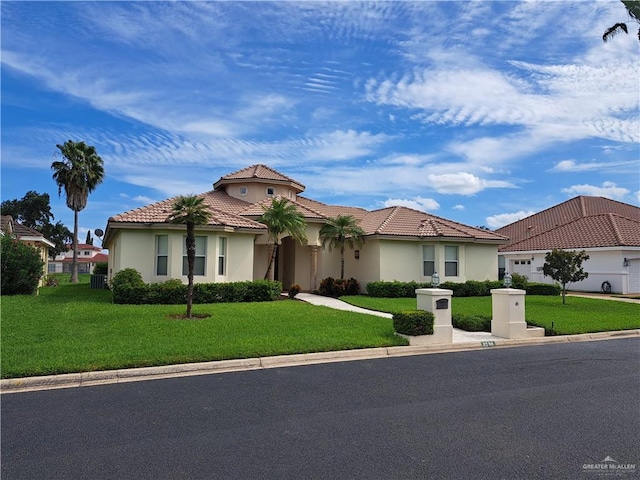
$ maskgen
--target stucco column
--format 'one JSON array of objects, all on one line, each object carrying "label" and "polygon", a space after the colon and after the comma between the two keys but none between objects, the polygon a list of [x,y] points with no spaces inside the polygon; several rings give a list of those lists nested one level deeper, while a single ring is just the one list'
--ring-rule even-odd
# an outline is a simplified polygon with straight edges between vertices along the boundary
[{"label": "stucco column", "polygon": [[452,290],[436,288],[422,288],[415,290],[417,298],[417,309],[431,312],[434,316],[434,333],[424,337],[429,337],[425,343],[432,344],[453,343],[453,330],[451,316],[451,300],[453,292]]},{"label": "stucco column", "polygon": [[525,299],[526,291],[524,290],[509,288],[491,289],[492,301],[492,312],[491,331],[492,335],[504,338],[517,339],[528,337],[526,320],[525,319]]},{"label": "stucco column", "polygon": [[309,246],[310,250],[310,290],[312,291],[317,289],[317,281],[318,259],[318,254],[319,246]]}]

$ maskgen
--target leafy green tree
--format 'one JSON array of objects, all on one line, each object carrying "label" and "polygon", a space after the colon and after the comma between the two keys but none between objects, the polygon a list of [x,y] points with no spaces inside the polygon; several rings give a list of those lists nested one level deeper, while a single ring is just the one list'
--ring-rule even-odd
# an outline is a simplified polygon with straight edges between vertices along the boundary
[{"label": "leafy green tree", "polygon": [[59,221],[54,224],[50,222],[55,218],[51,212],[49,194],[45,193],[43,194],[33,191],[28,191],[22,199],[4,200],[0,206],[2,215],[10,215],[19,223],[40,232],[44,237],[53,242],[56,246],[49,249],[49,254],[53,257],[67,250],[67,246],[72,240],[72,232]]},{"label": "leafy green tree", "polygon": [[302,244],[306,239],[306,221],[301,213],[297,211],[296,206],[285,198],[273,198],[270,208],[266,208],[263,214],[258,221],[266,225],[269,239],[270,251],[268,265],[264,278],[266,280],[273,276],[272,270],[281,236],[288,235]]},{"label": "leafy green tree", "polygon": [[172,205],[172,212],[169,217],[170,222],[176,224],[185,224],[187,229],[186,245],[188,268],[188,279],[187,302],[186,318],[192,318],[193,291],[194,287],[193,281],[196,250],[195,231],[195,226],[207,224],[211,216],[210,212],[202,197],[192,195],[177,197]]},{"label": "leafy green tree", "polygon": [[358,221],[352,216],[348,215],[338,215],[337,217],[327,219],[327,223],[320,230],[319,235],[323,248],[328,244],[329,250],[336,249],[340,250],[341,260],[341,274],[340,278],[344,280],[344,267],[345,263],[344,256],[345,247],[347,246],[352,249],[363,246],[365,231],[358,225]]},{"label": "leafy green tree", "polygon": [[82,142],[75,142],[70,140],[62,144],[56,145],[62,155],[63,160],[53,162],[51,167],[54,171],[53,178],[57,185],[59,196],[64,188],[66,199],[66,204],[74,213],[73,250],[72,271],[70,283],[78,283],[77,247],[78,243],[78,212],[86,207],[88,196],[104,178],[103,159],[98,155],[94,146],[90,146]]},{"label": "leafy green tree", "polygon": [[[631,21],[640,24],[640,0],[621,0],[627,11]],[[615,24],[604,32],[603,37],[603,41],[606,42],[612,38],[621,31],[628,35],[628,28],[626,23],[623,22]],[[640,27],[638,33],[638,39],[640,42]]]},{"label": "leafy green tree", "polygon": [[1,236],[1,251],[0,260],[1,264],[0,281],[1,281],[0,292],[3,295],[34,294],[37,289],[39,281],[43,274],[44,263],[38,249],[18,240],[7,234]]},{"label": "leafy green tree", "polygon": [[545,262],[543,266],[543,272],[545,276],[549,276],[560,284],[562,289],[562,303],[566,304],[566,294],[568,285],[574,282],[578,282],[587,278],[589,273],[583,270],[582,263],[590,258],[583,249],[579,252],[562,250],[563,249],[554,249],[545,255]]}]

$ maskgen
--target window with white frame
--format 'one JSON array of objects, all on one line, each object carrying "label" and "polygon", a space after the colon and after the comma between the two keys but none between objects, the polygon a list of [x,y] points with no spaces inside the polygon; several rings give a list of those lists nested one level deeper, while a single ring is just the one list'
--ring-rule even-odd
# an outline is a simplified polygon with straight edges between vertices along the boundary
[{"label": "window with white frame", "polygon": [[219,237],[218,254],[218,275],[226,275],[226,255],[227,237]]},{"label": "window with white frame", "polygon": [[168,273],[168,235],[156,235],[156,268],[155,268],[157,276],[166,276]]},{"label": "window with white frame", "polygon": [[[201,236],[196,236],[195,241],[196,249],[195,254],[194,271],[194,275],[205,276],[206,254],[206,243],[207,237]],[[186,249],[186,235],[183,239],[183,262],[182,275],[188,275],[188,261]]]},{"label": "window with white frame", "polygon": [[445,246],[445,276],[452,277],[456,277],[459,275],[458,270],[459,256],[459,250],[458,246]]},{"label": "window with white frame", "polygon": [[435,271],[435,245],[422,245],[423,263],[423,276],[432,276]]},{"label": "window with white frame", "polygon": [[248,187],[246,186],[240,186],[238,190],[239,190],[239,195],[244,196],[246,196],[248,192]]},{"label": "window with white frame", "polygon": [[267,187],[266,190],[266,195],[269,196],[274,196],[275,194],[275,187]]}]

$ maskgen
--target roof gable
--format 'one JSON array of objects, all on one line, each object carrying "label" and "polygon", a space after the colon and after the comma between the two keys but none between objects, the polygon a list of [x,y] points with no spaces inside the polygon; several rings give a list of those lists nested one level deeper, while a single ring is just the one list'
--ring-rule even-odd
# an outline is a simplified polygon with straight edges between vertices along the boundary
[{"label": "roof gable", "polygon": [[293,179],[284,175],[277,171],[265,165],[260,164],[256,164],[221,177],[213,186],[216,190],[223,187],[228,184],[233,183],[241,183],[245,181],[249,181],[263,183],[277,183],[291,185],[298,193],[304,191],[305,186]]}]

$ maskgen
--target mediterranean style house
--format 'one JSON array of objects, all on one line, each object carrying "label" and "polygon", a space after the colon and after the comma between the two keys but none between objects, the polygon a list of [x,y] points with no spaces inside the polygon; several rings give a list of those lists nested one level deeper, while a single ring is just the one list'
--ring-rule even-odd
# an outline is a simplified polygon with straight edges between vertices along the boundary
[{"label": "mediterranean style house", "polygon": [[[78,264],[78,273],[92,273],[94,268],[97,263],[108,262],[108,255],[101,253],[101,248],[88,244],[79,243],[77,260]],[[57,256],[52,260],[49,261],[49,273],[71,273],[73,258],[73,249],[72,245],[67,245],[67,251]]]},{"label": "mediterranean style house", "polygon": [[23,242],[36,248],[40,253],[41,258],[44,263],[43,274],[40,280],[40,286],[44,285],[46,273],[48,270],[49,252],[49,248],[55,247],[54,243],[47,239],[39,232],[16,222],[10,214],[5,216],[0,216],[0,232],[4,235],[13,235],[19,241]]},{"label": "mediterranean style house", "polygon": [[499,247],[499,262],[501,270],[526,275],[530,281],[552,283],[552,278],[543,276],[542,269],[545,255],[554,248],[579,251],[585,250],[590,257],[582,266],[589,274],[588,278],[569,287],[574,290],[589,292],[600,292],[607,281],[613,293],[640,293],[640,208],[635,206],[601,197],[579,196],[503,227],[495,231],[511,239],[508,243]]},{"label": "mediterranean style house", "polygon": [[[285,236],[281,240],[275,265],[275,279],[281,281],[285,289],[295,282],[308,291],[316,289],[322,279],[330,276],[336,278],[340,275],[340,252],[322,248],[319,233],[326,220],[341,215],[352,215],[366,233],[364,245],[357,249],[345,251],[345,277],[358,279],[362,289],[370,281],[387,280],[430,282],[433,273],[438,271],[441,281],[494,280],[498,277],[497,247],[507,242],[507,238],[494,232],[465,225],[426,213],[398,206],[369,211],[361,208],[329,205],[302,196],[304,185],[264,165],[254,165],[221,177],[213,186],[213,190],[200,194],[212,214],[208,225],[196,226],[196,282],[225,282],[263,279],[268,263],[268,240],[265,226],[257,221],[275,198],[286,198],[305,217],[307,242],[302,245]],[[168,219],[174,199],[169,199],[109,217],[102,246],[109,250],[109,279],[120,270],[130,267],[139,271],[146,282],[151,283],[177,278],[186,282],[185,226],[169,224]]]}]

